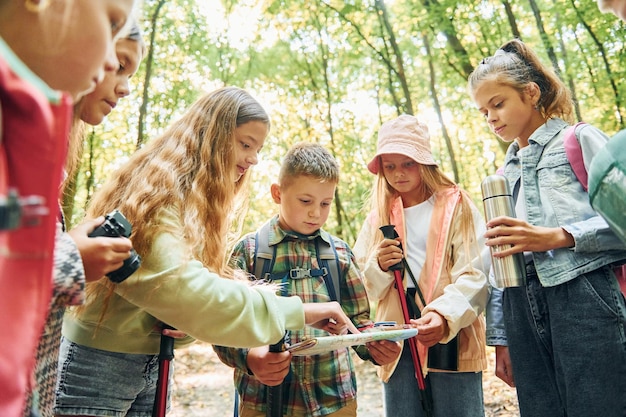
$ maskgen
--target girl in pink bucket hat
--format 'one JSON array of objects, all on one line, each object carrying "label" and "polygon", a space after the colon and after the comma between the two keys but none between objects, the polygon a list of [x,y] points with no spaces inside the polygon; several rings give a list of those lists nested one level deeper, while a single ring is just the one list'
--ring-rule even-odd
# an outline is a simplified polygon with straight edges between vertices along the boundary
[{"label": "girl in pink bucket hat", "polygon": [[[412,115],[404,115],[383,124],[379,130],[377,153],[366,166],[377,178],[370,197],[371,210],[353,249],[364,274],[366,289],[372,301],[377,303],[376,321],[393,321],[404,324],[407,315],[412,326],[417,327],[417,360],[413,359],[409,343],[404,343],[402,355],[394,362],[379,368],[379,376],[383,383],[385,415],[389,417],[400,415],[474,417],[484,415],[482,384],[482,370],[486,368],[484,309],[488,298],[488,286],[484,268],[489,265],[481,257],[485,230],[483,218],[467,193],[461,189],[440,170],[431,152],[428,127]],[[378,228],[392,224],[398,235],[396,239],[385,238]],[[425,376],[425,390],[417,387],[415,363],[421,368],[421,374]],[[399,292],[393,277],[400,264],[402,287]]]}]

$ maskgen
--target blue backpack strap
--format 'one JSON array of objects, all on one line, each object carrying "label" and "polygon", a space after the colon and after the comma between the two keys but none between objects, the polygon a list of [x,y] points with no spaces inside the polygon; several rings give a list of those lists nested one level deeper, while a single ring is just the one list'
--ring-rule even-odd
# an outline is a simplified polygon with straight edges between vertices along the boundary
[{"label": "blue backpack strap", "polygon": [[[271,249],[269,246],[269,242],[270,222],[268,221],[262,225],[255,235],[255,247],[253,267],[255,277],[260,280],[272,280],[271,272],[274,266],[276,248]],[[263,262],[258,262],[260,258]]]},{"label": "blue backpack strap", "polygon": [[[316,238],[315,242],[318,262],[320,269],[314,269],[308,270],[297,268],[291,269],[288,274],[291,279],[299,279],[308,276],[315,277],[322,276],[325,282],[331,300],[336,301],[340,301],[340,288],[341,266],[332,236],[326,233],[326,237],[328,242],[320,237]],[[270,249],[269,244],[270,222],[268,221],[261,226],[255,235],[255,249],[253,265],[254,274],[257,279],[262,279],[268,281],[281,280],[286,277],[284,272],[271,274],[275,263],[276,247]]]},{"label": "blue backpack strap", "polygon": [[235,389],[234,394],[234,406],[233,417],[239,417],[239,412],[238,414],[239,406],[239,394],[237,390],[238,389]]},{"label": "blue backpack strap", "polygon": [[334,301],[340,301],[340,288],[341,266],[332,235],[326,234],[328,242],[321,237],[316,239],[316,248],[318,263],[323,274],[323,278],[329,294],[329,297]]}]

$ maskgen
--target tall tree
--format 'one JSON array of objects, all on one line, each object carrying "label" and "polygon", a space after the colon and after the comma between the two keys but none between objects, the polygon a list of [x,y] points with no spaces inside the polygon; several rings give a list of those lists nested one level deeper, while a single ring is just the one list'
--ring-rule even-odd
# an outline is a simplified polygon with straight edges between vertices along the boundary
[{"label": "tall tree", "polygon": [[599,12],[595,3],[570,0],[419,0],[361,0],[309,2],[305,0],[268,0],[264,2],[244,2],[237,0],[145,0],[143,23],[150,51],[132,82],[137,93],[127,97],[90,137],[77,182],[74,216],[80,216],[80,209],[109,172],[185,110],[200,92],[228,84],[249,89],[269,110],[273,125],[255,174],[247,226],[253,228],[276,209],[266,195],[285,149],[298,140],[315,140],[327,145],[335,154],[342,168],[341,183],[337,190],[335,211],[328,222],[329,229],[350,240],[364,219],[363,203],[373,179],[364,166],[376,149],[376,133],[381,123],[400,113],[413,113],[430,125],[433,150],[442,162],[442,168],[452,175],[480,202],[480,180],[501,164],[507,145],[496,137],[481,118],[466,91],[467,77],[475,65],[512,37],[520,37],[557,68],[577,97],[577,114],[610,133],[623,126],[625,77],[626,37],[618,20]]},{"label": "tall tree", "polygon": [[597,48],[605,71],[606,71],[611,88],[613,92],[615,109],[619,124],[620,129],[624,128],[625,124],[621,109],[623,105],[623,101],[622,96],[619,92],[616,79],[612,72],[607,53],[603,44],[599,40],[591,26],[587,22],[573,0],[570,0],[571,7],[575,11],[580,23],[588,33]]},{"label": "tall tree", "polygon": [[139,110],[139,118],[136,146],[137,150],[141,147],[145,140],[145,120],[148,108],[149,100],[150,81],[152,76],[152,72],[154,60],[156,32],[157,24],[162,7],[166,4],[166,0],[158,0],[150,19],[150,39],[148,45],[148,55],[145,60],[146,61],[141,104]]},{"label": "tall tree", "polygon": [[434,108],[442,128],[442,134],[444,138],[450,159],[451,164],[454,175],[454,180],[458,183],[460,182],[459,171],[455,157],[455,154],[451,139],[446,128],[446,125],[443,119],[441,106],[438,97],[436,83],[437,85],[433,58],[430,46],[430,42],[427,35],[423,34],[422,38],[428,61],[430,85],[430,92]]}]

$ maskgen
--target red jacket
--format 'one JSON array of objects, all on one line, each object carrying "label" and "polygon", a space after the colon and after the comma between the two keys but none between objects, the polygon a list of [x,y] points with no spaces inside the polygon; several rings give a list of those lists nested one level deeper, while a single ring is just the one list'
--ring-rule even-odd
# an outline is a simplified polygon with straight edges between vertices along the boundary
[{"label": "red jacket", "polygon": [[8,231],[0,231],[0,372],[0,417],[22,416],[26,391],[30,383],[38,340],[43,328],[52,293],[53,256],[56,218],[59,211],[58,198],[66,152],[71,114],[71,101],[68,96],[53,91],[24,66],[0,38],[0,195],[6,196],[8,187],[17,189],[21,196],[35,195],[44,197],[48,213],[36,226],[24,227]]}]

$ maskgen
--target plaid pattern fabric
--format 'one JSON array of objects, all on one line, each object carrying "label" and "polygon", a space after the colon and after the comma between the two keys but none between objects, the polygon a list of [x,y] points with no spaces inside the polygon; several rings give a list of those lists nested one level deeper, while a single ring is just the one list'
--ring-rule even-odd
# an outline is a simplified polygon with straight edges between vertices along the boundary
[{"label": "plaid pattern fabric", "polygon": [[[288,296],[299,296],[303,302],[328,302],[330,298],[322,277],[295,279],[287,279],[287,272],[293,268],[318,269],[315,239],[333,239],[341,265],[340,290],[342,308],[355,324],[369,323],[369,304],[359,271],[350,248],[346,243],[322,230],[315,234],[306,236],[281,230],[276,217],[271,220],[269,240],[270,248],[276,247],[275,263],[272,273],[285,272],[285,278],[281,280],[284,286],[282,293]],[[291,369],[283,384],[283,415],[294,415],[321,416],[337,411],[356,398],[356,381],[352,362],[348,348],[319,355],[292,357]],[[247,349],[237,349],[214,346],[215,351],[224,363],[235,368],[235,384],[245,406],[264,411],[267,399],[266,387],[249,374],[246,365]],[[231,257],[234,266],[252,273],[254,267],[255,233],[246,235],[236,246]],[[308,326],[301,330],[289,332],[290,343],[296,343],[306,338],[329,335],[325,332]]]},{"label": "plaid pattern fabric", "polygon": [[50,309],[42,335],[39,342],[36,355],[35,376],[36,385],[29,394],[24,414],[25,417],[30,416],[33,408],[38,411],[40,417],[54,417],[53,411],[57,374],[57,364],[59,352],[62,323],[66,306],[82,304],[84,297],[84,290],[85,278],[82,261],[78,250],[72,238],[62,230],[62,223],[58,223],[56,237],[54,257],[54,271],[53,294]]}]

